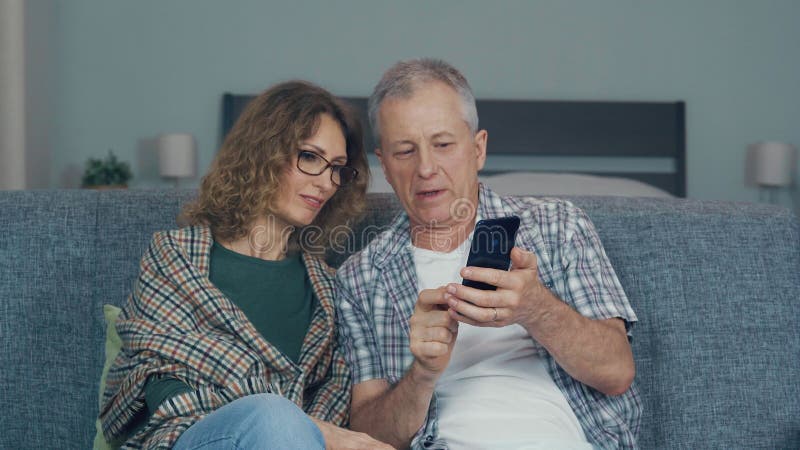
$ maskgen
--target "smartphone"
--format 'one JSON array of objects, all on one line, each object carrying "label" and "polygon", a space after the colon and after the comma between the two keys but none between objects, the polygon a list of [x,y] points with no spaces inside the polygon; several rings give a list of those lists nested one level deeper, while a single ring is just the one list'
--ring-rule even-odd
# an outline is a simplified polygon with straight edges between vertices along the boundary
[{"label": "smartphone", "polygon": [[[466,266],[482,267],[503,270],[510,270],[510,253],[514,246],[516,233],[520,223],[519,217],[513,216],[500,218],[479,220],[476,224]],[[462,285],[484,290],[496,290],[496,286],[481,282],[464,279]]]}]

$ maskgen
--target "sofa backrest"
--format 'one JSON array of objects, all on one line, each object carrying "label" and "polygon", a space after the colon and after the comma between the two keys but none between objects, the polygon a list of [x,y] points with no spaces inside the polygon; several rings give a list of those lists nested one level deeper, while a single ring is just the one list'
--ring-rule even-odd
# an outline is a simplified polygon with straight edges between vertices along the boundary
[{"label": "sofa backrest", "polygon": [[598,233],[640,320],[634,329],[633,348],[637,369],[637,381],[645,403],[641,435],[642,448],[800,448],[800,384],[796,382],[800,350],[800,237],[797,218],[788,211],[761,205],[694,201],[585,198],[576,201],[595,223]]},{"label": "sofa backrest", "polygon": [[[634,329],[633,347],[637,365],[637,381],[645,406],[640,439],[642,447],[800,447],[800,383],[795,382],[800,354],[800,237],[797,217],[783,209],[760,205],[661,199],[577,197],[570,199],[586,211],[595,224],[607,252],[640,320]],[[173,228],[180,206],[194,195],[193,191],[10,191],[0,192],[0,382],[0,448],[91,448],[97,407],[97,388],[103,361],[103,303],[123,306],[138,271],[138,263],[154,231]],[[392,195],[370,195],[368,212],[345,250],[355,251],[396,213],[398,204]],[[340,263],[346,255],[338,252],[329,256],[332,263]]]}]

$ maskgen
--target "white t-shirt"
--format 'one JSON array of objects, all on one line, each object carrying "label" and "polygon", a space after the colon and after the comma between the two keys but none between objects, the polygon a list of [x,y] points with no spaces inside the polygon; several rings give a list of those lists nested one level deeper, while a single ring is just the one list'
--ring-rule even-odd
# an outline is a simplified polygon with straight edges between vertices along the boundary
[{"label": "white t-shirt", "polygon": [[[448,367],[438,381],[435,390],[438,400],[438,420],[440,435],[451,449],[591,449],[576,417],[563,394],[555,384],[547,369],[545,360],[535,353],[532,339],[523,327],[516,325],[499,328],[475,327],[460,322],[458,336]],[[466,264],[472,236],[452,252],[444,253],[413,247],[419,289],[434,289],[450,283],[461,283],[460,270]]]}]

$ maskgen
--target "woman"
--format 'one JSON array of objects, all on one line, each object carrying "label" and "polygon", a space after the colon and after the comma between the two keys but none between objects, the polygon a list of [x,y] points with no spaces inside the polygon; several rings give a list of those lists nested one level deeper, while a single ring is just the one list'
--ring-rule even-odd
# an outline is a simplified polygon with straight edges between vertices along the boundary
[{"label": "woman", "polygon": [[331,229],[354,218],[364,207],[368,172],[360,126],[343,104],[325,90],[307,83],[295,81],[273,86],[249,104],[230,132],[200,187],[198,198],[183,210],[180,220],[186,228],[156,233],[143,258],[135,287],[116,325],[124,345],[109,373],[101,416],[104,434],[110,439],[125,439],[125,448],[387,448],[365,435],[340,428],[347,423],[350,398],[350,375],[335,344],[332,298],[332,272],[321,259]]}]

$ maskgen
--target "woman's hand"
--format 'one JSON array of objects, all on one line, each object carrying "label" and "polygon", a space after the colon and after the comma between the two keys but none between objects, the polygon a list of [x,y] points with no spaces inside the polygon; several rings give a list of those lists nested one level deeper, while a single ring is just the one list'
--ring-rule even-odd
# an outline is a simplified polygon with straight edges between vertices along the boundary
[{"label": "woman's hand", "polygon": [[326,450],[367,450],[372,449],[389,450],[394,448],[382,442],[376,440],[367,434],[353,431],[338,427],[330,423],[311,417],[311,418],[321,431],[326,444]]}]

